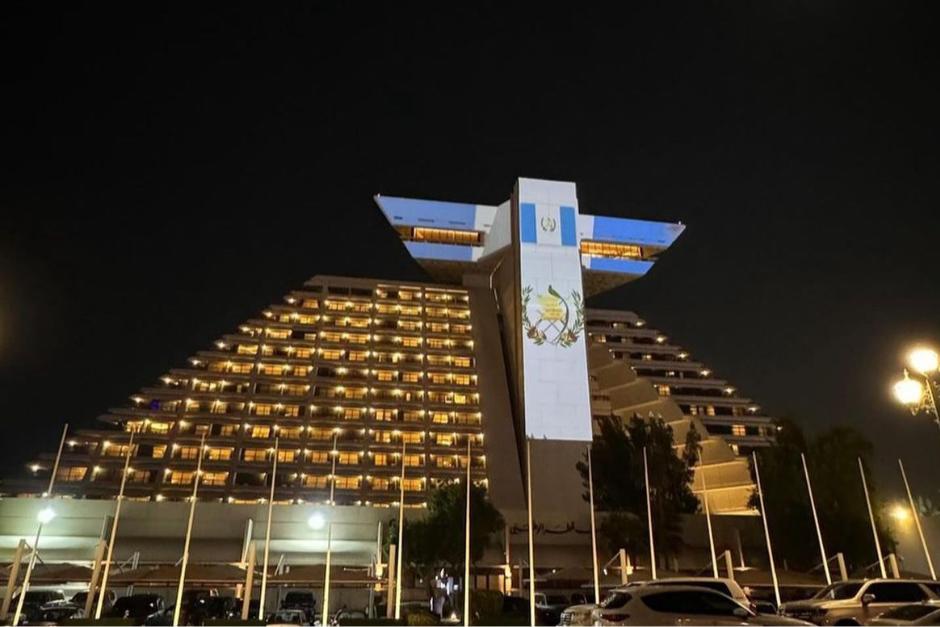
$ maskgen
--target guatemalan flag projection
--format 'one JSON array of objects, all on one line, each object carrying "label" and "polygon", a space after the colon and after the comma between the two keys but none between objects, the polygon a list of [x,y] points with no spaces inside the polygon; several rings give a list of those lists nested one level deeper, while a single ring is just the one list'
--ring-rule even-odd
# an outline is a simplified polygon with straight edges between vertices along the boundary
[{"label": "guatemalan flag projection", "polygon": [[516,203],[519,232],[518,247],[521,289],[521,321],[525,425],[527,437],[533,439],[592,441],[592,431],[588,372],[587,367],[581,261],[577,231],[578,209],[575,184],[519,178]]}]

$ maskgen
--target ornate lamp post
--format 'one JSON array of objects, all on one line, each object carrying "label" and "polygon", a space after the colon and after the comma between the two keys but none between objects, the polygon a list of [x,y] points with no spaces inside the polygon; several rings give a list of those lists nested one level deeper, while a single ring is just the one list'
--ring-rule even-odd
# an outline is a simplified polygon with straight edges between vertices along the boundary
[{"label": "ornate lamp post", "polygon": [[935,385],[931,377],[940,369],[940,356],[934,349],[927,347],[916,347],[907,354],[907,362],[910,369],[916,374],[915,378],[911,378],[908,368],[904,370],[904,377],[894,384],[893,391],[896,399],[902,404],[910,408],[913,415],[923,411],[932,416],[934,422],[940,429],[940,414],[937,407]]}]

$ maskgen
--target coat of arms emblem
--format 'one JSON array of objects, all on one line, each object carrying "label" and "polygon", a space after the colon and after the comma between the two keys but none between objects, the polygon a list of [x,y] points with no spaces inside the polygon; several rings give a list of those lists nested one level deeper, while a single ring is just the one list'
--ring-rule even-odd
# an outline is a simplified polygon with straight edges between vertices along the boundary
[{"label": "coat of arms emblem", "polygon": [[[535,304],[532,302],[534,289],[531,285],[524,288],[522,292],[522,317],[523,331],[527,337],[537,345],[547,344],[567,348],[575,343],[584,329],[583,308],[583,301],[580,293],[574,290],[565,298],[550,285],[545,292],[534,295]],[[530,310],[534,310],[531,317]]]}]

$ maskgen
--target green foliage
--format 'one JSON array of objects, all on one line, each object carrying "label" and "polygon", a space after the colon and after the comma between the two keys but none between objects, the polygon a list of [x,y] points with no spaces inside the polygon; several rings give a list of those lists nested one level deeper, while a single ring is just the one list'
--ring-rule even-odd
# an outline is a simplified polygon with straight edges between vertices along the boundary
[{"label": "green foliage", "polygon": [[491,617],[499,615],[502,611],[503,605],[503,594],[497,591],[491,590],[474,590],[471,590],[471,604],[474,616],[487,617]]},{"label": "green foliage", "polygon": [[[424,580],[429,580],[434,573],[442,568],[454,571],[463,566],[465,546],[466,486],[462,483],[440,487],[429,494],[427,515],[421,519],[404,521],[405,543],[405,560]],[[493,542],[494,535],[503,529],[505,523],[500,512],[489,502],[484,488],[471,486],[471,531],[470,536],[471,564],[481,559],[485,551]],[[392,524],[392,534],[397,533],[397,526]]]},{"label": "green foliage", "polygon": [[[805,570],[820,564],[820,556],[800,453],[805,452],[827,555],[843,552],[850,569],[863,567],[877,561],[857,460],[863,460],[882,547],[886,553],[894,550],[895,541],[878,505],[875,484],[869,470],[873,446],[858,430],[848,427],[835,427],[809,440],[796,423],[788,419],[782,419],[777,422],[777,444],[757,452],[768,522],[777,554],[786,556],[789,566]],[[751,498],[751,506],[760,507],[757,492]]]},{"label": "green foliage", "polygon": [[429,612],[413,612],[408,614],[407,619],[407,625],[412,626],[428,626],[439,625],[439,620],[435,615]]},{"label": "green foliage", "polygon": [[[598,510],[608,514],[601,519],[599,531],[611,553],[623,547],[634,557],[649,550],[643,459],[643,449],[647,451],[650,485],[650,498],[657,551],[661,554],[677,553],[681,547],[681,515],[696,512],[699,502],[689,487],[698,458],[701,437],[693,428],[688,433],[682,455],[678,457],[673,450],[674,438],[672,429],[661,420],[645,420],[635,418],[626,423],[614,417],[600,419],[600,435],[594,439],[591,451],[595,505]],[[587,488],[588,470],[586,461],[576,465]]]}]

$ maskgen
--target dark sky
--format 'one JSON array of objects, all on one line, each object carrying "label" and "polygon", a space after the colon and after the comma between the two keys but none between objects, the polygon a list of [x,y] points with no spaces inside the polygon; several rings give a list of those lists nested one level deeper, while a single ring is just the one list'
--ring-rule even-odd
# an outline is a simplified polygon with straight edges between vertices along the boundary
[{"label": "dark sky", "polygon": [[888,392],[904,346],[917,339],[940,341],[936,243],[940,234],[937,19],[924,4],[810,1],[620,4],[616,13],[574,2],[565,10],[497,4],[257,3],[247,8],[131,3],[114,8],[3,3],[0,33],[3,49],[0,210],[0,416],[8,428],[0,442],[0,470],[8,474],[39,449],[54,450],[61,424],[92,425],[96,416],[317,273],[422,279],[372,202],[373,193],[496,204],[507,198],[518,175],[576,181],[584,212],[685,222],[687,231],[647,278],[603,297],[603,304],[636,310],[774,414],[789,414],[813,431],[838,423],[857,424],[877,443],[879,481],[895,485],[894,457],[903,454],[921,490],[935,491],[940,434],[924,417],[914,418],[894,406]]}]

